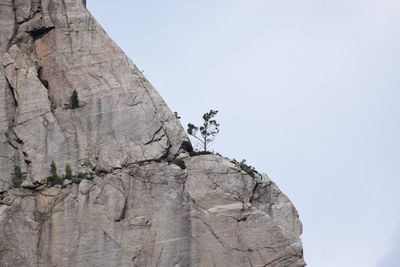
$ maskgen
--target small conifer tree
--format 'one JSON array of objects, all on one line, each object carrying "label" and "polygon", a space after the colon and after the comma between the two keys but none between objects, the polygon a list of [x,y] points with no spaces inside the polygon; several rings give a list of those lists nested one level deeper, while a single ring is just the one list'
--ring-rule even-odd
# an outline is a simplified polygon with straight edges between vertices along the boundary
[{"label": "small conifer tree", "polygon": [[219,125],[214,118],[218,112],[217,110],[211,110],[203,115],[203,123],[200,127],[190,123],[188,124],[187,133],[193,137],[197,142],[200,147],[201,147],[203,152],[208,152],[209,147],[215,140],[216,136],[219,132]]},{"label": "small conifer tree", "polygon": [[51,185],[61,184],[63,183],[62,179],[58,176],[57,172],[57,168],[55,163],[53,160],[50,166],[50,176],[48,178],[48,183],[49,181]]},{"label": "small conifer tree", "polygon": [[57,169],[56,165],[54,161],[52,161],[50,167],[50,177],[54,178],[58,178]]},{"label": "small conifer tree", "polygon": [[80,106],[79,101],[78,94],[76,90],[73,90],[73,91],[70,97],[69,102],[71,108],[74,109],[79,107]]},{"label": "small conifer tree", "polygon": [[14,171],[14,175],[12,180],[13,184],[14,187],[19,188],[22,183],[24,174],[22,172],[20,167],[19,166],[15,166]]},{"label": "small conifer tree", "polygon": [[72,170],[69,164],[67,164],[65,170],[64,180],[65,179],[72,180],[73,176],[72,174]]}]

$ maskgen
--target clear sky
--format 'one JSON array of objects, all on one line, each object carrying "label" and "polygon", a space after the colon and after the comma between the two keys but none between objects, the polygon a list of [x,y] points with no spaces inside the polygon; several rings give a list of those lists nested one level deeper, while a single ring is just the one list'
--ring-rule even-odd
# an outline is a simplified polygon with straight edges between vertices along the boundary
[{"label": "clear sky", "polygon": [[200,122],[201,115],[212,108],[220,111],[217,117],[221,125],[221,132],[214,147],[215,151],[238,160],[245,159],[260,171],[268,174],[289,197],[297,208],[304,226],[303,238],[305,258],[310,267],[398,267],[400,260],[400,43],[400,0],[193,0],[168,0],[124,1],[88,0],[88,7],[109,34],[145,74],[173,110],[179,112],[183,124]]}]

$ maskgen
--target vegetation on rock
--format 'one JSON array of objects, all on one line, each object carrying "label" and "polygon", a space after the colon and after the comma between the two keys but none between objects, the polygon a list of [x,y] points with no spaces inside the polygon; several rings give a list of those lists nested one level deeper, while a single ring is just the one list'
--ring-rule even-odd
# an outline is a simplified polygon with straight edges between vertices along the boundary
[{"label": "vegetation on rock", "polygon": [[90,181],[94,179],[94,175],[92,173],[84,172],[80,172],[75,178],[79,180],[83,180],[85,179]]},{"label": "vegetation on rock", "polygon": [[82,180],[86,179],[87,180],[93,180],[94,178],[93,174],[89,172],[81,172],[76,175],[73,175],[73,171],[70,165],[68,164],[66,165],[65,170],[65,174],[61,176],[58,175],[56,165],[54,161],[53,160],[50,166],[50,175],[47,179],[48,183],[52,186],[57,185],[62,185],[64,184],[64,180],[69,180],[73,182],[74,183],[79,184]]},{"label": "vegetation on rock", "polygon": [[74,109],[79,107],[80,105],[77,91],[75,90],[74,89],[70,97],[69,101],[69,105],[71,109]]},{"label": "vegetation on rock", "polygon": [[65,179],[72,180],[73,176],[72,174],[72,170],[69,164],[67,164],[65,170],[64,180]]},{"label": "vegetation on rock", "polygon": [[246,160],[244,159],[240,162],[239,162],[235,159],[233,159],[232,162],[233,163],[237,165],[239,167],[249,175],[254,178],[256,174],[260,174],[258,172],[253,166],[246,164]]},{"label": "vegetation on rock", "polygon": [[194,139],[203,152],[208,152],[208,150],[211,145],[215,140],[216,136],[219,132],[219,125],[214,118],[218,112],[217,110],[211,110],[204,114],[202,118],[203,118],[203,122],[201,126],[196,126],[191,123],[188,124],[187,133],[194,138]]},{"label": "vegetation on rock", "polygon": [[12,183],[15,188],[19,188],[23,181],[24,175],[19,166],[15,166],[14,171],[13,177],[12,179]]},{"label": "vegetation on rock", "polygon": [[207,151],[193,151],[188,154],[191,154],[189,155],[193,157],[195,156],[206,155],[213,154],[213,152]]},{"label": "vegetation on rock", "polygon": [[62,178],[58,176],[57,169],[56,165],[54,161],[52,161],[50,165],[50,175],[47,179],[47,180],[52,186],[57,185],[61,185],[63,184],[63,180]]}]

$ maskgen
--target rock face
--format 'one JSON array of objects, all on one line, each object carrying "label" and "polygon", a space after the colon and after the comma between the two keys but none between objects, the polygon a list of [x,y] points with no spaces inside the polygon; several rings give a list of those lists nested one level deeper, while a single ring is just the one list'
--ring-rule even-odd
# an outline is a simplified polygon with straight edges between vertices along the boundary
[{"label": "rock face", "polygon": [[[86,9],[86,0],[1,0],[0,5],[0,266],[299,266],[304,266],[300,236],[302,230],[297,212],[287,197],[267,178],[255,173],[247,173],[229,159],[215,155],[190,156],[191,148],[190,142],[179,122],[155,90],[138,69],[110,39]],[[84,179],[79,183],[66,183],[61,187],[47,185],[46,181],[52,160],[61,171],[69,164],[76,173],[94,176],[93,180]],[[19,167],[24,175],[21,188],[13,186],[15,167]],[[73,90],[78,92],[81,107],[73,109],[68,105]]]}]

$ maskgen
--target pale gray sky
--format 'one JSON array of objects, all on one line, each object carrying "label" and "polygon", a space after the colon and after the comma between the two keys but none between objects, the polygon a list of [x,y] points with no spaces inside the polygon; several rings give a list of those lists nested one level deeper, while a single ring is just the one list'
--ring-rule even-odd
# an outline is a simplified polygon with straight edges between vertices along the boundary
[{"label": "pale gray sky", "polygon": [[290,198],[297,208],[304,226],[303,238],[305,258],[310,267],[399,267],[400,248],[400,103],[400,0],[289,0],[283,1],[261,0],[168,0],[124,1],[88,0],[88,7],[109,34],[145,74],[172,109],[180,113],[184,126],[189,122],[199,122],[202,114],[212,108],[220,111],[217,118],[221,124],[221,132],[214,147],[214,151],[239,160],[244,158],[260,171],[268,174]]}]

